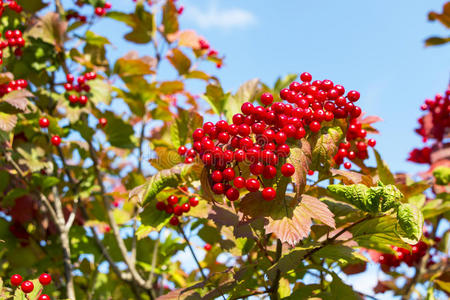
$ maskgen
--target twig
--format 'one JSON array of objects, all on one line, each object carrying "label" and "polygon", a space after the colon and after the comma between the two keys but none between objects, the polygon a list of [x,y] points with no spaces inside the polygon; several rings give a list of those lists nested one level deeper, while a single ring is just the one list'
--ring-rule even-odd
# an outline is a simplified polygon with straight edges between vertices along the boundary
[{"label": "twig", "polygon": [[107,215],[108,221],[111,226],[113,233],[115,239],[118,247],[131,274],[134,280],[138,285],[143,287],[146,286],[146,283],[139,273],[137,271],[134,264],[128,255],[128,251],[124,242],[120,234],[120,229],[116,221],[115,221],[113,212],[106,196],[105,197],[106,191],[103,183],[103,179],[98,167],[97,155],[96,154],[91,141],[89,140],[86,142],[88,143],[89,151],[93,164],[94,172],[98,183],[100,187],[103,202]]},{"label": "twig", "polygon": [[184,230],[180,224],[179,223],[178,227],[189,248],[192,255],[197,265],[202,276],[205,281],[207,280],[207,278],[202,267],[201,266],[193,249],[189,240],[184,231]]},{"label": "twig", "polygon": [[[277,269],[275,277],[273,281],[273,283],[270,289],[269,288],[270,298],[272,300],[276,300],[279,298],[278,295],[279,282],[281,273],[279,269]],[[280,240],[278,239],[277,238],[276,255],[274,263],[277,263],[281,257],[282,251],[282,244]]]}]

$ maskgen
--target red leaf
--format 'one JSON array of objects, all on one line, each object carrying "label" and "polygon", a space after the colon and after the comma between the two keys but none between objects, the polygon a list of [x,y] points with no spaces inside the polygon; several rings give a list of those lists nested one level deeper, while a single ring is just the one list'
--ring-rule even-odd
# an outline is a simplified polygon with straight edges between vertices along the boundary
[{"label": "red leaf", "polygon": [[[303,195],[299,204],[289,208],[289,205],[279,206],[277,210],[270,212],[270,216],[267,218],[268,222],[265,226],[266,234],[273,233],[284,243],[287,243],[294,246],[301,240],[309,235],[312,224],[312,219],[316,219],[329,226],[335,228],[334,214],[328,209],[327,205],[316,198],[307,195]],[[287,197],[286,202],[291,202],[296,201],[295,199]]]}]

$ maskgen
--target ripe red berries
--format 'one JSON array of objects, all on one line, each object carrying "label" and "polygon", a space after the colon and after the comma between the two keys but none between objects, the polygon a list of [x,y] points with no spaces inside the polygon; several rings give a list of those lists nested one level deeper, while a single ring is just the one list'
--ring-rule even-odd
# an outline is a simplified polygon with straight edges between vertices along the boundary
[{"label": "ripe red berries", "polygon": [[57,135],[53,136],[51,139],[51,143],[55,146],[59,146],[61,143],[61,138]]},{"label": "ripe red berries", "polygon": [[48,296],[49,295],[43,294],[37,299],[40,300],[50,300],[52,299]]},{"label": "ripe red berries", "polygon": [[287,164],[282,165],[281,170],[282,175],[286,177],[290,177],[295,173],[295,169],[293,165],[289,163],[285,163]]},{"label": "ripe red berries", "polygon": [[267,106],[268,105],[272,104],[273,100],[273,98],[272,94],[268,93],[264,93],[262,94],[260,99],[263,104]]},{"label": "ripe red berries", "polygon": [[207,243],[207,244],[204,245],[204,249],[207,251],[209,251],[213,248],[212,247],[211,245]]},{"label": "ripe red berries", "polygon": [[50,275],[46,273],[44,273],[39,276],[39,281],[43,286],[48,285],[51,283],[51,279],[52,280]]},{"label": "ripe red berries", "polygon": [[99,119],[99,123],[101,127],[105,127],[107,124],[107,119],[102,117],[102,118]]},{"label": "ripe red berries", "polygon": [[21,283],[23,279],[21,275],[17,274],[15,274],[11,276],[10,281],[13,286],[19,286]]},{"label": "ripe red berries", "polygon": [[21,290],[25,293],[27,294],[32,292],[34,288],[34,284],[30,281],[24,281],[21,285]]},{"label": "ripe red berries", "polygon": [[275,199],[276,195],[276,190],[271,187],[267,187],[263,189],[262,193],[263,199],[267,201],[271,201]]},{"label": "ripe red berries", "polygon": [[48,119],[46,117],[42,117],[41,119],[40,117],[39,124],[41,128],[46,128],[48,127],[50,123]]}]

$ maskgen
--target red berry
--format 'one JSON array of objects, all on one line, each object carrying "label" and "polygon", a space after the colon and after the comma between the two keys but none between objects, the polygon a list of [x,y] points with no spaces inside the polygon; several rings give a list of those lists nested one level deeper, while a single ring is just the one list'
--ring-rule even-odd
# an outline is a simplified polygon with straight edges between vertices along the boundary
[{"label": "red berry", "polygon": [[310,82],[312,79],[312,75],[309,73],[305,72],[300,75],[300,79],[305,82]]},{"label": "red berry", "polygon": [[192,197],[189,199],[189,203],[191,207],[194,207],[198,205],[199,201],[196,197]]},{"label": "red berry", "polygon": [[113,5],[109,2],[105,2],[104,7],[106,9],[110,9],[112,6]]},{"label": "red berry", "polygon": [[222,183],[218,183],[214,184],[212,188],[214,193],[217,194],[223,194],[224,192],[225,187],[224,186]]},{"label": "red berry", "polygon": [[271,104],[273,102],[273,98],[272,94],[268,93],[263,93],[260,98],[262,103],[267,106]]},{"label": "red berry", "polygon": [[247,179],[246,182],[246,188],[251,192],[255,192],[259,190],[260,186],[260,184],[258,180],[254,179]]},{"label": "red berry", "polygon": [[262,193],[263,199],[267,201],[271,201],[275,199],[276,195],[276,190],[271,187],[267,187],[263,189]]},{"label": "red berry", "polygon": [[24,281],[21,285],[21,290],[25,293],[27,294],[32,292],[34,288],[34,284],[30,281]]},{"label": "red berry", "polygon": [[181,222],[179,221],[178,217],[174,216],[169,220],[171,221],[169,221],[171,225],[176,226]]},{"label": "red berry", "polygon": [[51,139],[51,143],[55,146],[59,146],[61,142],[61,138],[57,135],[53,136]]},{"label": "red berry", "polygon": [[235,171],[231,168],[226,168],[222,173],[223,177],[226,181],[230,181],[234,179],[235,177]]},{"label": "red berry", "polygon": [[41,128],[47,128],[49,125],[49,121],[46,117],[42,117],[41,119],[40,117],[39,124]]},{"label": "red berry", "polygon": [[79,100],[77,96],[73,94],[71,95],[69,95],[69,99],[70,103],[74,104],[78,102]]},{"label": "red berry", "polygon": [[99,119],[99,124],[103,127],[105,127],[107,124],[107,119],[102,117],[102,118]]},{"label": "red berry", "polygon": [[164,202],[158,201],[156,204],[156,206],[157,210],[162,211],[164,211],[166,208],[166,206]]},{"label": "red berry", "polygon": [[100,7],[96,7],[95,10],[95,14],[98,16],[103,16],[105,13],[106,12],[104,8]]},{"label": "red berry", "polygon": [[74,76],[71,74],[67,74],[66,77],[66,79],[68,83],[72,83],[74,80]]},{"label": "red berry", "polygon": [[348,100],[352,102],[356,102],[360,97],[360,93],[356,91],[352,90],[353,91],[349,91],[347,95]]},{"label": "red berry", "polygon": [[211,177],[212,181],[217,183],[222,181],[223,179],[222,172],[218,170],[216,170],[212,172]]},{"label": "red berry", "polygon": [[50,284],[52,280],[50,275],[46,273],[44,273],[39,276],[39,281],[43,286],[48,285]]},{"label": "red berry", "polygon": [[212,247],[211,245],[207,243],[207,244],[204,245],[204,249],[207,251],[209,251],[213,248]]},{"label": "red berry", "polygon": [[183,210],[182,206],[178,205],[177,204],[174,208],[174,215],[179,216],[181,216],[183,212]]},{"label": "red berry", "polygon": [[73,85],[70,83],[66,83],[65,82],[64,87],[66,91],[70,91],[73,90]]},{"label": "red berry", "polygon": [[315,175],[313,174],[315,173],[314,170],[308,170],[308,172],[307,172],[309,176]]},{"label": "red berry", "polygon": [[21,275],[17,274],[15,274],[11,276],[10,281],[13,286],[19,286],[23,279]]},{"label": "red berry", "polygon": [[203,138],[205,134],[204,130],[199,128],[194,131],[192,136],[193,136],[194,141],[198,141],[202,139]]},{"label": "red berry", "polygon": [[277,144],[284,144],[286,142],[287,138],[286,134],[283,132],[282,131],[278,132],[275,136],[275,140]]},{"label": "red berry", "polygon": [[238,199],[239,197],[239,191],[235,188],[229,188],[226,192],[225,194],[227,198],[231,201],[234,201]]},{"label": "red berry", "polygon": [[372,139],[370,139],[368,140],[368,144],[370,147],[374,147],[376,144],[376,140]]},{"label": "red berry", "polygon": [[321,126],[319,122],[315,121],[314,121],[310,123],[309,126],[311,131],[314,132],[318,132],[320,130]]},{"label": "red berry", "polygon": [[186,154],[187,150],[188,149],[184,146],[180,146],[178,149],[178,154],[181,155],[182,155]]},{"label": "red berry", "polygon": [[293,165],[289,163],[284,163],[286,164],[282,165],[281,170],[282,175],[286,177],[290,177],[295,173],[295,169]]},{"label": "red berry", "polygon": [[252,114],[254,110],[254,106],[250,102],[246,102],[242,104],[241,109],[242,113],[246,115],[248,115]]},{"label": "red berry", "polygon": [[182,206],[182,211],[185,213],[189,212],[190,208],[190,204],[188,203],[184,203]]},{"label": "red berry", "polygon": [[344,164],[344,168],[349,169],[351,168],[352,164],[349,162],[345,162]]},{"label": "red berry", "polygon": [[88,101],[88,97],[84,95],[82,95],[79,97],[79,101],[80,105],[84,106],[85,105],[86,105]]},{"label": "red berry", "polygon": [[173,205],[177,204],[179,200],[177,196],[173,195],[172,195],[168,197],[167,200],[168,204]]},{"label": "red berry", "polygon": [[240,189],[244,187],[245,187],[246,183],[244,178],[240,176],[239,176],[235,178],[234,177],[233,183],[236,188]]},{"label": "red berry", "polygon": [[39,296],[38,300],[51,300],[51,299],[48,295],[44,294],[40,295],[42,296]]},{"label": "red berry", "polygon": [[276,174],[277,174],[277,170],[274,166],[270,165],[268,165],[264,167],[263,176],[264,178],[269,179],[275,178]]}]

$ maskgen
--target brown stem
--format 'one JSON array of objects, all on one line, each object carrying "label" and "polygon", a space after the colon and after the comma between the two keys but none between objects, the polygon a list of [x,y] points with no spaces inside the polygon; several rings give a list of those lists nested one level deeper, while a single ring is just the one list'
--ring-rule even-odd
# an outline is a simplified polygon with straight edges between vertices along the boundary
[{"label": "brown stem", "polygon": [[[273,283],[269,291],[271,300],[277,300],[279,299],[278,295],[279,283],[281,275],[281,273],[279,269],[278,269],[275,276]],[[282,251],[282,244],[280,240],[278,238],[277,240],[275,263],[277,263],[281,257]]]}]

